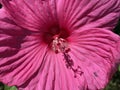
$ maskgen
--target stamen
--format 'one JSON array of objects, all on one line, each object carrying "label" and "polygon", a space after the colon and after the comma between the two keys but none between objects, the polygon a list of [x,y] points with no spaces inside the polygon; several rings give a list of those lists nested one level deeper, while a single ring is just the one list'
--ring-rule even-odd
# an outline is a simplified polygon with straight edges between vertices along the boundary
[{"label": "stamen", "polygon": [[57,54],[57,53],[61,52],[64,53],[62,52],[66,52],[70,51],[70,48],[68,48],[68,45],[66,40],[62,38],[59,38],[57,35],[52,38],[54,38],[52,43],[52,47],[53,51]]},{"label": "stamen", "polygon": [[67,68],[72,69],[73,73],[74,71],[74,76],[76,79],[77,75],[77,74],[81,76],[83,73],[80,67],[81,66],[77,66],[77,68],[74,68],[74,63],[69,54],[67,53],[63,53],[66,65]]},{"label": "stamen", "polygon": [[83,73],[81,70],[80,66],[77,66],[77,68],[74,67],[74,63],[69,54],[68,54],[70,50],[70,48],[69,48],[66,40],[62,38],[59,38],[57,34],[56,36],[53,37],[52,48],[53,50],[56,54],[61,53],[63,54],[66,65],[67,68],[72,70],[74,72],[74,76],[76,79],[77,75],[77,74],[82,75]]}]

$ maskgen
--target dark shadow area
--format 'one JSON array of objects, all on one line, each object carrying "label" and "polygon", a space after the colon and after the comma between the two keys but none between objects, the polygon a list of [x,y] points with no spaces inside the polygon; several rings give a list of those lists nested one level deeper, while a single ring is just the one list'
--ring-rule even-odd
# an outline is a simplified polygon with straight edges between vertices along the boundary
[{"label": "dark shadow area", "polygon": [[0,2],[0,10],[2,8],[2,4]]},{"label": "dark shadow area", "polygon": [[117,25],[114,30],[115,33],[120,35],[120,20],[119,20]]},{"label": "dark shadow area", "polygon": [[4,84],[0,82],[0,90],[4,90]]}]

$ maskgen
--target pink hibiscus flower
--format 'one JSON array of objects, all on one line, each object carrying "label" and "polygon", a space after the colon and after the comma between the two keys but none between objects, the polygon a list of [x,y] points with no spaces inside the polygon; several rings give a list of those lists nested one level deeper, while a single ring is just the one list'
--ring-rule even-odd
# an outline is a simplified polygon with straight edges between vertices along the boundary
[{"label": "pink hibiscus flower", "polygon": [[120,62],[120,37],[111,31],[115,26],[120,16],[120,0],[0,0],[3,6],[0,10],[0,81],[11,86],[14,85],[20,90],[102,90],[107,84],[116,70],[117,67]]}]

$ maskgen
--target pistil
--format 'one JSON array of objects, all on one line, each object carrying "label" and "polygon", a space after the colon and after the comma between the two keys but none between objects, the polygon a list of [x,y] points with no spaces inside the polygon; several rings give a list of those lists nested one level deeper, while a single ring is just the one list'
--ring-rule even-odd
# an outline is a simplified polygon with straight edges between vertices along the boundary
[{"label": "pistil", "polygon": [[69,54],[68,54],[70,51],[70,49],[66,40],[62,38],[59,37],[59,35],[55,35],[54,37],[53,35],[52,48],[53,50],[56,54],[61,53],[62,53],[65,61],[66,67],[70,69],[74,72],[74,76],[76,79],[77,75],[77,74],[82,75],[83,73],[81,70],[80,66],[77,66],[77,68],[74,67],[74,63]]},{"label": "pistil", "polygon": [[62,53],[66,53],[70,51],[70,47],[69,49],[68,44],[66,40],[62,38],[58,38],[60,37],[58,35],[54,35],[56,36],[53,36],[52,47],[53,50],[56,54],[61,52]]}]

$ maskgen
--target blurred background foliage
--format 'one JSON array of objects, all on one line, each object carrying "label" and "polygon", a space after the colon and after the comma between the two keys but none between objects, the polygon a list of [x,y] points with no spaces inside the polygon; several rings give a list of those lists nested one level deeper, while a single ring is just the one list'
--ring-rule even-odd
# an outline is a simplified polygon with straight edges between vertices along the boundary
[{"label": "blurred background foliage", "polygon": [[[119,66],[117,71],[113,77],[111,81],[108,85],[104,90],[120,90],[120,66]],[[17,88],[15,86],[11,87],[8,86],[3,84],[4,83],[0,83],[0,90],[17,90]],[[119,19],[118,25],[116,27],[114,32],[119,35],[120,35],[120,21]],[[0,9],[2,7],[0,3]]]}]

